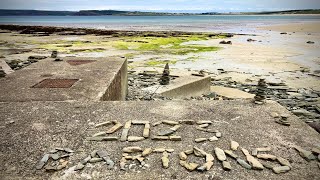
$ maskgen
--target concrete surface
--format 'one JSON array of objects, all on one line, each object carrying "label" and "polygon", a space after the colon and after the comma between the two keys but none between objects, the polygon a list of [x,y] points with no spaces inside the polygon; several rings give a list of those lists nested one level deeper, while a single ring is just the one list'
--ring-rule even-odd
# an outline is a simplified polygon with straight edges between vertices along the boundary
[{"label": "concrete surface", "polygon": [[10,66],[6,63],[4,59],[0,59],[0,67],[2,67],[2,68],[6,74],[10,74],[11,73],[15,71],[13,70],[12,70]]},{"label": "concrete surface", "polygon": [[[65,58],[60,62],[55,62],[50,58],[45,59],[38,62],[9,75],[4,78],[0,79],[0,101],[7,102],[43,101],[97,101],[120,100],[124,100],[127,93],[127,63],[126,59],[117,57],[99,58]],[[35,85],[45,79],[79,79],[71,88],[31,88]],[[69,60],[95,60],[94,62],[75,66],[70,65],[67,61]]]},{"label": "concrete surface", "polygon": [[[0,179],[91,179],[200,179],[232,179],[236,180],[241,179],[260,180],[264,179],[277,180],[313,180],[320,176],[320,172],[316,161],[306,162],[291,146],[298,145],[309,151],[316,144],[320,144],[320,135],[294,115],[289,116],[290,127],[283,126],[274,122],[270,112],[289,113],[285,108],[274,102],[269,102],[263,106],[255,105],[248,101],[192,101],[126,102],[23,102],[0,102]],[[131,120],[145,120],[153,123],[163,120],[172,120],[176,121],[185,119],[200,120],[209,120],[213,121],[212,129],[216,129],[222,133],[222,138],[215,142],[195,143],[193,139],[203,137],[211,137],[213,134],[195,130],[196,125],[183,125],[175,134],[182,136],[182,141],[154,141],[149,139],[139,142],[91,142],[84,140],[103,129],[95,129],[94,124],[110,120],[117,120],[122,123]],[[293,167],[288,173],[276,174],[266,168],[262,171],[252,170],[247,170],[238,165],[235,160],[228,158],[233,169],[229,172],[223,170],[221,163],[215,159],[213,168],[206,172],[189,172],[179,165],[178,153],[196,146],[212,154],[215,147],[230,149],[230,140],[236,140],[242,147],[251,151],[255,148],[261,147],[266,145],[272,147],[271,154],[288,159]],[[146,162],[151,167],[145,170],[139,167],[135,170],[119,171],[119,163],[123,147],[135,146],[156,148],[160,147],[171,148],[175,150],[170,157],[169,169],[164,169],[161,165],[161,154],[151,154]],[[45,153],[57,147],[68,147],[76,152],[68,159],[69,163],[66,169],[52,173],[41,170],[36,170],[35,166]],[[116,169],[108,170],[103,163],[92,164],[79,172],[68,171],[69,168],[75,165],[87,156],[92,150],[106,150],[116,163]],[[143,127],[134,124],[130,130],[129,135],[141,136]],[[157,127],[151,127],[151,136],[169,126],[161,125]],[[202,158],[190,157],[192,162],[203,162]],[[120,137],[122,129],[111,135]],[[234,152],[244,159],[243,153],[239,150]]]},{"label": "concrete surface", "polygon": [[186,76],[182,76],[170,81],[169,85],[159,85],[153,86],[143,89],[143,90],[148,92],[150,93],[154,93],[159,94],[163,96],[175,99],[179,99],[188,98],[210,93],[211,79],[210,77],[206,77]]},{"label": "concrete surface", "polygon": [[231,99],[253,99],[255,95],[253,94],[248,93],[234,88],[229,88],[221,86],[211,86],[210,88],[211,92],[214,92],[219,95],[223,97],[225,97]]}]

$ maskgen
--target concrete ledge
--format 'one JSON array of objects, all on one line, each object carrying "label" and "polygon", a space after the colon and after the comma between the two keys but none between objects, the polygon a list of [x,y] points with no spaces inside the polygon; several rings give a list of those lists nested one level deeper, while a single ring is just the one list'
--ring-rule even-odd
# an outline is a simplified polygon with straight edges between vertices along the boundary
[{"label": "concrete ledge", "polygon": [[[44,101],[94,101],[125,100],[127,92],[127,63],[126,59],[118,57],[102,58],[96,58],[84,57],[82,58],[64,58],[64,61],[59,62],[55,62],[50,58],[46,59],[10,74],[7,77],[0,79],[0,101],[7,102]],[[32,88],[37,84],[46,79],[75,79],[79,80],[69,88]],[[85,60],[92,60],[92,62],[75,66],[68,63],[69,60],[74,60],[78,61]]]},{"label": "concrete ledge", "polygon": [[171,98],[178,99],[188,98],[196,96],[201,96],[202,94],[206,94],[210,93],[211,79],[210,77],[204,77],[186,76],[182,76],[172,81],[171,81],[169,85],[164,85],[166,86],[159,85],[146,88],[144,90],[149,92],[150,93],[154,93],[159,94],[163,96]]},{"label": "concrete ledge", "polygon": [[[26,102],[18,103],[14,102],[0,103],[0,179],[82,179],[89,176],[93,179],[158,179],[161,175],[161,179],[170,179],[174,176],[178,179],[206,179],[213,174],[218,179],[246,179],[255,180],[268,179],[272,180],[315,179],[320,176],[317,160],[309,162],[303,159],[291,146],[297,145],[309,150],[320,143],[320,135],[306,124],[293,115],[288,118],[291,124],[290,128],[276,123],[270,113],[275,111],[279,113],[289,113],[285,108],[274,102],[270,102],[261,106],[252,104],[248,101],[196,101],[120,102],[41,102]],[[227,157],[233,169],[229,172],[224,171],[220,162],[215,158],[214,166],[210,171],[202,172],[189,172],[179,165],[179,153],[196,146],[213,155],[213,148],[218,147],[225,150],[230,149],[230,140],[237,141],[241,147],[251,151],[257,147],[270,146],[273,150],[267,153],[285,158],[290,161],[293,170],[282,174],[274,174],[269,168],[261,171],[249,170],[241,167],[234,159]],[[116,120],[123,124],[130,120],[150,121],[151,124],[164,120],[197,120],[209,120],[213,122],[209,129],[215,129],[222,133],[222,137],[216,142],[194,143],[195,138],[203,137],[208,138],[215,135],[196,130],[197,125],[183,125],[175,134],[182,137],[182,141],[154,141],[149,138],[139,142],[123,142],[119,141],[98,142],[86,141],[87,137],[105,129],[95,129],[94,125],[105,121]],[[124,171],[119,170],[119,162],[122,157],[122,149],[129,146],[139,146],[143,148],[171,148],[175,150],[170,157],[169,169],[162,168],[161,161],[162,154],[157,153],[150,155],[146,161],[150,168],[144,169],[137,167],[137,171],[130,170]],[[67,168],[57,172],[45,172],[45,170],[36,170],[35,166],[45,153],[57,147],[68,147],[76,152],[69,158]],[[81,171],[75,172],[68,170],[86,157],[94,150],[106,150],[114,162],[116,168],[109,170],[105,164],[101,163],[92,164]],[[129,136],[142,136],[143,132],[139,125],[132,125]],[[168,128],[172,126],[162,125],[158,127],[150,127],[151,136],[155,135],[163,128]],[[233,151],[243,159],[245,158],[241,150]],[[199,157],[195,159],[187,159],[191,162],[199,162],[203,160]],[[120,138],[122,129],[111,135]]]}]

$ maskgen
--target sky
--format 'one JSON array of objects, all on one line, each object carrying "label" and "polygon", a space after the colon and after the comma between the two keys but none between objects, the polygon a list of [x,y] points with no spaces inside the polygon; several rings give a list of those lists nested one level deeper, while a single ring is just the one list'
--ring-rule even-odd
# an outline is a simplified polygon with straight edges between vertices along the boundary
[{"label": "sky", "polygon": [[174,11],[179,12],[188,10],[191,12],[221,12],[268,11],[278,10],[299,9],[320,9],[320,0],[0,0],[0,9],[26,9],[49,10],[72,10],[72,11],[93,9],[98,10],[107,10],[111,9],[116,10],[125,10],[156,11],[166,11],[170,12]]}]

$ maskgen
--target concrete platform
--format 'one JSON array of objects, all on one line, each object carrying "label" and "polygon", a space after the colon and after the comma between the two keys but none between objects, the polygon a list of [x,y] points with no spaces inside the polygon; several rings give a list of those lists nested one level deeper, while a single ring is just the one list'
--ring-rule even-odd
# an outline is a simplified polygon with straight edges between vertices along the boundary
[{"label": "concrete platform", "polygon": [[143,89],[143,90],[148,92],[150,93],[154,93],[159,94],[163,96],[175,99],[181,99],[199,96],[210,93],[211,79],[210,77],[206,77],[186,76],[181,76],[176,79],[172,80],[171,80],[169,85],[158,85],[150,87]]},{"label": "concrete platform", "polygon": [[[84,58],[65,58],[60,62],[56,62],[49,58],[40,61],[25,68],[10,74],[7,77],[0,79],[0,101],[5,102],[45,101],[103,101],[124,100],[127,93],[127,63],[126,59],[118,57],[102,58]],[[68,80],[76,80],[72,83],[68,85]],[[49,82],[53,79],[58,81]],[[66,80],[61,83],[60,79]]]},{"label": "concrete platform", "polygon": [[[320,171],[317,165],[317,161],[306,162],[292,147],[298,145],[309,151],[316,144],[320,144],[320,135],[292,114],[289,118],[290,127],[283,126],[276,123],[270,113],[274,111],[280,113],[289,113],[285,108],[274,102],[270,102],[262,106],[255,105],[248,101],[162,101],[160,102],[20,102],[0,102],[0,179],[95,179],[202,179],[241,179],[260,180],[264,179],[277,180],[293,180],[297,179],[313,180],[320,176]],[[203,172],[189,172],[179,165],[178,153],[196,146],[212,154],[215,147],[230,149],[230,140],[235,140],[243,147],[251,151],[255,148],[266,146],[272,147],[272,151],[267,153],[288,159],[292,166],[292,170],[282,174],[274,174],[271,170],[265,169],[261,171],[244,169],[231,158],[227,158],[233,169],[228,172],[223,170],[220,162],[214,159],[214,166],[211,170]],[[183,125],[175,134],[182,136],[182,141],[156,141],[149,139],[139,142],[122,142],[118,141],[106,142],[95,142],[85,140],[100,130],[93,128],[95,124],[110,120],[117,120],[123,124],[130,120],[144,120],[153,123],[164,120],[209,120],[213,122],[212,128],[221,132],[222,136],[218,141],[199,143],[194,142],[194,138],[211,137],[213,134],[196,130],[196,125]],[[143,169],[137,166],[135,170],[120,171],[119,162],[122,156],[122,149],[129,146],[139,146],[143,148],[173,148],[174,152],[170,156],[169,169],[162,168],[161,161],[162,153],[152,153],[146,162],[151,168]],[[45,153],[57,147],[69,147],[76,152],[68,160],[67,168],[56,172],[45,172],[45,170],[36,170],[35,166]],[[94,150],[106,150],[115,164],[115,168],[108,170],[105,164],[97,163],[86,166],[83,171],[73,172],[70,168],[78,163]],[[133,124],[128,135],[141,136],[143,128]],[[161,125],[157,127],[151,126],[151,137],[169,126]],[[201,158],[191,157],[187,160],[193,162],[204,162]],[[243,153],[239,150],[234,152],[244,160]],[[120,137],[122,129],[110,136]]]},{"label": "concrete platform", "polygon": [[4,59],[0,59],[0,66],[4,71],[6,74],[9,74],[14,72],[10,67],[5,61]]}]

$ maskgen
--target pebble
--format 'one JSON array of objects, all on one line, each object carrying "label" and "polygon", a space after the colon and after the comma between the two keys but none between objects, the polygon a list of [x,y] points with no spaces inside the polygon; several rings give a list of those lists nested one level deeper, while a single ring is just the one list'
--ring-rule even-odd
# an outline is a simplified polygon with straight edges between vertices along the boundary
[{"label": "pebble", "polygon": [[224,170],[228,171],[232,170],[231,164],[228,162],[227,161],[223,161],[222,163],[223,167]]},{"label": "pebble", "polygon": [[84,165],[86,165],[89,161],[91,158],[90,154],[89,156],[82,160],[81,163]]},{"label": "pebble", "polygon": [[292,167],[289,161],[281,157],[277,157],[277,160],[281,165],[290,167],[291,169]]},{"label": "pebble", "polygon": [[103,159],[101,158],[92,158],[88,161],[91,163],[94,163],[103,161]]},{"label": "pebble", "polygon": [[262,163],[261,161],[262,165],[268,169],[273,169],[274,167],[270,162],[266,161],[262,161]]},{"label": "pebble", "polygon": [[192,163],[188,163],[185,161],[181,161],[180,159],[180,165],[181,165],[187,169],[189,171],[194,171],[199,165],[200,164]]},{"label": "pebble", "polygon": [[257,148],[256,150],[255,148],[252,152],[252,156],[257,156],[258,154]]},{"label": "pebble", "polygon": [[250,155],[246,156],[247,158],[247,160],[252,167],[252,169],[262,170],[265,168],[263,166],[257,159]]},{"label": "pebble", "polygon": [[170,128],[171,130],[176,131],[182,126],[180,125],[175,125],[174,127]]},{"label": "pebble", "polygon": [[144,125],[149,123],[149,121],[133,120],[132,123],[132,124],[137,125]]},{"label": "pebble", "polygon": [[196,123],[195,122],[194,120],[179,120],[179,123],[182,124],[192,125]]},{"label": "pebble", "polygon": [[215,136],[211,137],[209,139],[210,142],[217,141],[218,141],[218,138]]},{"label": "pebble", "polygon": [[300,156],[307,160],[308,161],[315,160],[316,158],[312,153],[311,151],[308,151],[301,148],[302,147],[295,146],[294,148],[299,152]]},{"label": "pebble", "polygon": [[125,170],[126,162],[127,162],[125,158],[122,158],[120,161],[120,168],[121,170]]},{"label": "pebble", "polygon": [[204,120],[203,121],[199,121],[195,122],[199,125],[204,124],[212,124],[212,121]]},{"label": "pebble", "polygon": [[121,128],[122,128],[123,125],[121,123],[117,123],[105,133],[110,134],[111,134],[115,132]]},{"label": "pebble", "polygon": [[164,152],[163,155],[162,159],[161,157],[163,167],[166,169],[169,167],[169,162],[168,153],[166,152]]},{"label": "pebble", "polygon": [[112,137],[102,136],[98,136],[96,137],[90,137],[86,139],[89,141],[117,141],[118,139],[118,137]]},{"label": "pebble", "polygon": [[125,141],[127,140],[129,129],[124,128],[121,135],[120,141],[124,142]]},{"label": "pebble", "polygon": [[207,138],[198,138],[194,140],[196,141],[194,142],[198,143],[203,142],[207,140]]},{"label": "pebble", "polygon": [[209,124],[202,124],[198,126],[201,128],[205,128],[209,126]]},{"label": "pebble", "polygon": [[[202,157],[206,157],[206,154],[208,154],[204,151],[196,147],[193,148],[193,154],[194,152],[195,156]],[[186,151],[185,153],[187,154]]]},{"label": "pebble", "polygon": [[320,149],[318,148],[313,148],[311,151],[316,155],[320,155]]},{"label": "pebble", "polygon": [[96,156],[97,154],[97,150],[93,150],[90,154],[90,155],[92,158]]},{"label": "pebble", "polygon": [[272,150],[271,147],[264,147],[262,148],[257,148],[255,149],[259,152],[268,152]]},{"label": "pebble", "polygon": [[57,170],[59,170],[63,169],[67,166],[68,162],[69,161],[65,161],[63,162],[59,165],[57,166]]},{"label": "pebble", "polygon": [[180,160],[184,160],[183,161],[187,160],[187,156],[184,152],[180,152],[179,154]]},{"label": "pebble", "polygon": [[175,121],[165,120],[163,120],[162,123],[169,125],[178,125],[179,123]]},{"label": "pebble", "polygon": [[129,136],[127,140],[130,142],[134,142],[141,141],[145,139],[144,137],[133,136]]},{"label": "pebble", "polygon": [[152,137],[152,140],[169,140],[169,137],[167,136],[156,136]]},{"label": "pebble", "polygon": [[159,125],[162,124],[162,121],[160,121],[153,124],[154,127]]},{"label": "pebble", "polygon": [[49,151],[50,154],[53,154],[59,151],[56,149]]},{"label": "pebble", "polygon": [[131,128],[132,120],[131,122],[130,120],[126,122],[124,126],[124,129],[130,129]]},{"label": "pebble", "polygon": [[138,152],[142,152],[142,148],[136,146],[134,147],[127,147],[123,148],[123,152],[128,153]]},{"label": "pebble", "polygon": [[230,150],[226,150],[224,151],[225,153],[226,154],[231,157],[235,159],[239,158],[237,157],[239,156],[235,154]]},{"label": "pebble", "polygon": [[223,150],[219,148],[215,148],[214,150],[218,160],[221,161],[225,161],[226,160],[226,156]]},{"label": "pebble", "polygon": [[182,140],[181,136],[169,136],[169,139],[172,141],[181,141]]},{"label": "pebble", "polygon": [[216,135],[217,138],[221,138],[222,136],[223,135],[219,132],[217,132]]},{"label": "pebble", "polygon": [[176,150],[173,149],[166,149],[167,152],[172,153]]},{"label": "pebble", "polygon": [[184,151],[185,154],[188,155],[192,154],[194,151],[193,149],[189,150]]},{"label": "pebble", "polygon": [[148,138],[150,135],[150,128],[144,128],[143,132],[143,136],[144,138]]},{"label": "pebble", "polygon": [[167,130],[163,130],[158,133],[158,136],[167,136],[172,134],[176,131],[169,129]]},{"label": "pebble", "polygon": [[237,142],[233,141],[231,141],[231,150],[237,151],[236,150],[238,149],[239,145]]},{"label": "pebble", "polygon": [[243,148],[241,149],[244,155],[246,156],[250,156],[250,155],[249,151]]},{"label": "pebble", "polygon": [[58,160],[60,158],[59,154],[52,154],[50,155],[53,160]]},{"label": "pebble", "polygon": [[104,136],[108,133],[104,132],[101,132],[94,134],[92,137]]},{"label": "pebble", "polygon": [[97,129],[99,127],[108,125],[112,123],[113,122],[107,121],[106,122],[100,123],[95,126]]},{"label": "pebble", "polygon": [[208,161],[210,162],[207,162],[203,165],[205,166],[207,171],[209,171],[213,165],[214,164],[213,161]]},{"label": "pebble", "polygon": [[147,156],[152,153],[152,149],[150,148],[146,148],[142,153],[143,158],[144,157]]},{"label": "pebble", "polygon": [[213,162],[214,160],[214,159],[213,155],[209,154],[206,154],[206,162]]},{"label": "pebble", "polygon": [[166,151],[166,149],[164,148],[157,148],[153,150],[153,152],[158,153],[162,153]]},{"label": "pebble", "polygon": [[277,160],[277,157],[273,155],[267,154],[259,154],[258,153],[257,158],[267,160],[274,160],[272,161]]},{"label": "pebble", "polygon": [[279,167],[274,167],[273,170],[273,172],[277,174],[282,173],[288,172],[290,169],[290,167],[286,166],[277,166]]},{"label": "pebble", "polygon": [[41,160],[40,160],[36,166],[37,171],[38,170],[42,169],[49,159],[50,155],[49,154],[45,154]]},{"label": "pebble", "polygon": [[85,165],[81,163],[77,163],[79,164],[75,167],[75,171],[82,170],[85,166]]},{"label": "pebble", "polygon": [[238,157],[237,161],[241,166],[247,169],[251,169],[252,168],[251,165],[250,165],[245,161],[239,158]]}]

